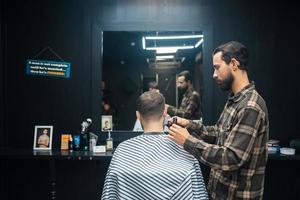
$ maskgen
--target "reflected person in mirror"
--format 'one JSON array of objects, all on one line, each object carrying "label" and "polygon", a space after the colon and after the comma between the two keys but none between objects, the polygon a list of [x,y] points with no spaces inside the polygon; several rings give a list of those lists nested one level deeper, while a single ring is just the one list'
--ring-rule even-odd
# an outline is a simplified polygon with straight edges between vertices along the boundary
[{"label": "reflected person in mirror", "polygon": [[118,125],[118,113],[115,106],[116,104],[116,102],[113,102],[113,99],[112,94],[109,90],[107,86],[106,81],[102,80],[101,86],[102,90],[102,102],[101,115],[109,115],[113,116],[113,121],[114,127],[117,127]]},{"label": "reflected person in mirror", "polygon": [[179,97],[181,100],[180,106],[177,108],[173,106],[166,104],[168,113],[171,116],[177,116],[193,120],[200,120],[201,118],[200,103],[200,95],[194,88],[192,84],[192,78],[190,72],[186,70],[179,73],[177,77],[176,84],[176,85],[178,89]]}]

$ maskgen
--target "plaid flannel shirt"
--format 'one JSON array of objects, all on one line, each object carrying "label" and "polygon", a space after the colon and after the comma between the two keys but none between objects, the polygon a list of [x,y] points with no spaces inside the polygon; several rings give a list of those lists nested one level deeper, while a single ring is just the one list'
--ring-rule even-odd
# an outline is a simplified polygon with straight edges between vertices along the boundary
[{"label": "plaid flannel shirt", "polygon": [[250,199],[263,199],[265,168],[268,156],[267,145],[269,128],[268,113],[264,99],[257,93],[253,82],[247,86],[235,95],[231,95],[228,99],[224,109],[216,125],[214,126],[205,126],[191,122],[187,127],[193,136],[189,136],[184,144],[184,148],[189,152],[194,155],[197,159],[211,168],[210,176],[208,185],[208,189],[211,199],[225,200]]},{"label": "plaid flannel shirt", "polygon": [[177,116],[182,117],[188,119],[196,120],[200,120],[201,115],[200,112],[200,96],[198,92],[196,91],[191,87],[187,89],[188,90],[184,93],[183,98],[180,107],[178,108],[175,107],[170,105],[168,108],[168,114],[172,116]]}]

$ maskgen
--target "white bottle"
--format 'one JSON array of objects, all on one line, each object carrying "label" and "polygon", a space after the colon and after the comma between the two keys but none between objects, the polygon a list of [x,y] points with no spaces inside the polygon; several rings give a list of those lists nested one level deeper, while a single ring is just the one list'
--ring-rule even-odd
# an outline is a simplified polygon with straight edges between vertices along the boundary
[{"label": "white bottle", "polygon": [[106,150],[113,150],[113,137],[112,139],[111,134],[109,130],[108,133],[108,137],[106,141]]},{"label": "white bottle", "polygon": [[96,146],[96,139],[93,137],[91,137],[90,140],[90,151],[93,151],[94,146]]}]

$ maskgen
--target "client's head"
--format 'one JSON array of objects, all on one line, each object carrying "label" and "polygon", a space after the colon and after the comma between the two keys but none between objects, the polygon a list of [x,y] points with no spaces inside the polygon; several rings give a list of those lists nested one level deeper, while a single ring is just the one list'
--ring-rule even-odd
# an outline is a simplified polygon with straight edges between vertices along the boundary
[{"label": "client's head", "polygon": [[[165,99],[162,94],[154,91],[147,91],[140,96],[137,101],[137,109],[136,113],[137,117],[141,122],[145,132],[146,131],[156,131],[154,130],[153,130],[155,127],[160,129],[163,130],[163,121],[164,117],[166,114],[165,103]],[[144,129],[148,129],[151,127],[151,130],[147,130]]]}]

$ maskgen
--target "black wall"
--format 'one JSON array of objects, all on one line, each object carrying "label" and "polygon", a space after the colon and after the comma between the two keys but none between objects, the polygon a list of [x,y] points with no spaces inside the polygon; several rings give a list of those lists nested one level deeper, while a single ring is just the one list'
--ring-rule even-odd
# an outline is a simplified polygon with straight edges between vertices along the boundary
[{"label": "black wall", "polygon": [[[188,30],[202,30],[207,39],[204,43],[204,122],[211,123],[216,121],[223,107],[227,94],[220,91],[212,81],[211,52],[215,46],[230,40],[239,40],[249,47],[251,58],[249,69],[251,79],[255,81],[258,90],[266,100],[268,106],[270,118],[270,137],[280,139],[285,146],[293,138],[300,137],[299,128],[299,93],[296,70],[299,66],[296,48],[299,32],[295,28],[298,23],[294,4],[258,3],[251,1],[185,1],[181,0],[149,1],[81,1],[77,0],[63,1],[37,1],[33,0],[24,2],[20,1],[1,1],[1,68],[0,72],[1,106],[1,115],[0,128],[1,146],[32,148],[34,125],[54,125],[54,148],[58,147],[58,134],[78,131],[82,119],[92,117],[95,123],[93,128],[95,132],[99,132],[100,126],[100,96],[102,36],[101,31],[111,30],[130,31],[165,30],[183,31]],[[66,79],[47,77],[29,76],[25,75],[25,59],[34,58],[43,49],[48,46],[67,62],[71,62],[71,77]],[[49,52],[45,52],[36,58],[59,60]]]},{"label": "black wall", "polygon": [[0,2],[0,45],[0,63],[1,67],[0,72],[0,110],[0,133],[1,131],[0,137],[1,135],[3,139],[1,139],[0,144],[2,146],[4,146],[5,142],[3,136],[4,136],[3,131],[4,133],[4,93],[5,95],[4,89],[4,85],[3,87],[4,82],[3,77],[4,79],[3,73],[4,75],[4,53],[3,49],[5,45],[4,44],[4,7],[3,2]]},{"label": "black wall", "polygon": [[[91,68],[90,64],[86,62],[85,58],[90,39],[84,37],[86,28],[84,10],[81,3],[74,1],[51,1],[11,2],[5,4],[5,28],[4,32],[5,36],[5,64],[2,69],[3,74],[5,94],[4,95],[4,113],[5,129],[0,133],[7,139],[5,145],[11,147],[21,147],[32,148],[34,125],[54,125],[54,141],[58,141],[58,134],[73,132],[78,130],[82,119],[90,114],[91,88]],[[71,77],[67,79],[47,77],[29,76],[25,74],[25,69],[26,59],[45,59],[60,60],[49,51],[45,51],[41,55],[37,56],[45,47],[50,47],[64,60],[71,63]]]}]

